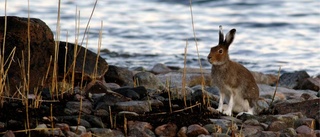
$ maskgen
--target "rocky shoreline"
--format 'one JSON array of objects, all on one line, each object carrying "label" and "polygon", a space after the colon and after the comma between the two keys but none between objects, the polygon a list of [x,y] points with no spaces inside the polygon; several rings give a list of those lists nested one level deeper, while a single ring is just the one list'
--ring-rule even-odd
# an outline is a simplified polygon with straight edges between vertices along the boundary
[{"label": "rocky shoreline", "polygon": [[[274,75],[252,72],[258,84],[260,92],[260,98],[258,105],[259,115],[254,116],[245,114],[238,117],[232,117],[221,114],[216,111],[219,95],[218,90],[210,85],[210,70],[201,70],[197,68],[178,68],[157,64],[150,70],[139,68],[132,70],[111,65],[102,59],[98,57],[98,68],[93,70],[97,54],[91,52],[87,55],[89,59],[85,59],[81,56],[76,59],[75,71],[80,77],[75,77],[75,83],[79,82],[84,74],[85,87],[81,87],[77,84],[72,85],[65,82],[61,82],[62,76],[67,77],[63,70],[69,69],[73,62],[73,52],[74,44],[59,42],[61,45],[68,46],[66,51],[64,47],[59,50],[59,59],[61,63],[67,58],[66,64],[59,64],[59,84],[67,84],[70,89],[58,95],[51,95],[50,86],[44,84],[39,89],[41,95],[34,91],[28,95],[28,110],[21,99],[7,98],[2,98],[2,106],[0,110],[0,135],[5,137],[24,136],[43,136],[80,137],[103,136],[142,136],[146,137],[161,136],[177,136],[181,137],[232,136],[238,137],[247,136],[289,137],[294,136],[301,137],[320,136],[320,100],[319,96],[320,76],[312,77],[304,71],[285,73],[280,76],[278,87],[276,85],[278,77]],[[50,55],[54,55],[54,47],[53,34],[41,20],[32,19],[31,30],[41,29],[34,32],[36,36],[37,31],[43,32],[44,37],[38,37],[31,43],[33,56],[42,57],[33,57],[31,71],[31,88],[37,87],[40,79],[46,75],[48,66],[53,65],[48,62]],[[10,22],[6,42],[6,53],[13,49],[13,45],[17,47],[16,52],[20,54],[22,50],[26,50],[26,39],[18,39],[27,33],[18,32],[27,28],[17,28],[15,24],[25,24],[27,20],[16,17],[9,17]],[[19,64],[13,64],[14,67],[9,69],[10,89],[15,88],[22,82]],[[0,25],[0,42],[3,43],[3,26]],[[78,46],[80,55],[88,52],[83,47]],[[88,65],[83,70],[83,59]],[[16,56],[16,60],[21,60],[22,56]],[[43,53],[49,54],[43,57]],[[67,51],[69,55],[64,56]],[[4,18],[0,18],[1,23]],[[10,56],[5,53],[5,57]],[[104,79],[105,83],[100,81]]]}]

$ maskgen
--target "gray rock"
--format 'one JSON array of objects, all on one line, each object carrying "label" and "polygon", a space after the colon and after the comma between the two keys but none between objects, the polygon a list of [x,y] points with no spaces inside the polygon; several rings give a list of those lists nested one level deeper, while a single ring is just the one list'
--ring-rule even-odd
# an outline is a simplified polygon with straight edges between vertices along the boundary
[{"label": "gray rock", "polygon": [[129,70],[125,68],[118,67],[113,65],[110,65],[108,71],[105,75],[105,81],[108,83],[115,83],[121,86],[127,86],[132,87],[134,86],[133,77],[133,73]]},{"label": "gray rock", "polygon": [[269,107],[269,105],[265,99],[260,99],[257,101],[257,105],[255,107],[255,113],[258,114],[263,111],[268,109]]},{"label": "gray rock", "polygon": [[301,135],[311,137],[315,137],[315,135],[314,130],[305,125],[301,125],[303,126],[298,126],[300,127],[296,128],[296,132]]},{"label": "gray rock", "polygon": [[47,136],[54,136],[65,137],[65,134],[61,131],[62,130],[57,128],[52,130],[51,129],[50,127],[47,132],[46,130],[44,135]]},{"label": "gray rock", "polygon": [[314,94],[308,93],[302,93],[301,98],[305,100],[311,100],[319,98]]},{"label": "gray rock", "polygon": [[199,126],[201,125],[195,124],[191,124],[193,125],[188,126],[187,131],[187,133],[186,133],[188,137],[194,137],[202,134],[207,135],[209,135],[209,133],[206,129],[206,128]]},{"label": "gray rock", "polygon": [[137,85],[142,86],[143,86],[148,89],[158,89],[163,90],[165,88],[164,84],[160,81],[158,77],[157,77],[153,74],[149,72],[140,72],[134,75],[134,79],[137,81]]},{"label": "gray rock", "polygon": [[109,110],[110,105],[111,106],[113,106],[118,102],[120,102],[129,101],[130,99],[123,96],[122,95],[120,96],[113,94],[106,94],[97,101],[96,102],[95,106],[96,106],[95,108],[96,110],[101,109]]},{"label": "gray rock", "polygon": [[268,131],[261,131],[256,134],[251,137],[279,137],[280,136],[280,132]]},{"label": "gray rock", "polygon": [[288,128],[286,123],[282,121],[274,121],[269,125],[268,130],[269,131],[275,131],[275,132],[283,130],[283,129],[287,129]]},{"label": "gray rock", "polygon": [[243,122],[245,123],[242,124],[254,126],[259,126],[260,124],[258,120],[254,119],[249,119]]},{"label": "gray rock", "polygon": [[115,108],[118,110],[125,111],[130,111],[138,113],[142,113],[149,112],[150,110],[151,104],[150,104],[146,101],[129,101],[125,102],[119,102],[115,104]]},{"label": "gray rock", "polygon": [[264,130],[265,129],[261,126],[253,125],[244,125],[241,131],[242,132],[244,136],[252,136],[259,133],[259,132]]},{"label": "gray rock", "polygon": [[87,132],[85,127],[83,126],[70,126],[70,131],[72,131],[76,133],[77,134],[82,134]]},{"label": "gray rock", "polygon": [[177,132],[177,125],[173,123],[167,123],[169,124],[165,124],[157,127],[155,130],[156,135],[161,136],[171,137],[175,137]]},{"label": "gray rock", "polygon": [[88,101],[82,102],[82,105],[80,102],[70,101],[66,103],[66,107],[64,111],[67,115],[70,115],[79,114],[80,108],[81,105],[82,107],[82,113],[87,114],[91,114],[92,108],[92,103]]},{"label": "gray rock", "polygon": [[128,128],[128,134],[129,136],[150,137],[155,137],[155,135],[152,131],[153,128],[150,123],[137,121],[129,121],[127,122]]},{"label": "gray rock", "polygon": [[296,130],[292,128],[289,128],[282,130],[280,136],[283,137],[293,137],[297,135],[296,131],[294,131]]},{"label": "gray rock", "polygon": [[94,115],[101,117],[105,117],[109,116],[109,112],[107,110],[103,109],[98,109],[94,111]]},{"label": "gray rock", "polygon": [[64,123],[56,123],[55,126],[56,128],[60,128],[63,132],[70,131],[70,128],[68,124]]},{"label": "gray rock", "polygon": [[295,128],[300,126],[305,125],[312,129],[315,129],[316,125],[316,120],[311,118],[307,118],[303,117],[304,118],[301,118],[295,121],[294,126]]},{"label": "gray rock", "polygon": [[106,127],[101,118],[93,115],[85,115],[83,116],[82,117],[82,118],[89,122],[93,128],[94,127],[101,128],[105,128]]},{"label": "gray rock", "polygon": [[116,92],[122,95],[132,99],[135,100],[140,100],[146,97],[147,96],[147,92],[148,92],[146,88],[142,86],[137,86],[139,87],[132,87],[134,88],[128,87],[123,87],[113,90]]},{"label": "gray rock", "polygon": [[112,90],[120,88],[120,87],[121,86],[116,83],[106,83],[106,87],[107,87]]},{"label": "gray rock", "polygon": [[280,86],[289,88],[294,89],[299,89],[299,83],[305,80],[305,79],[310,77],[308,73],[305,71],[296,71],[292,73],[285,73],[280,76],[279,84]]},{"label": "gray rock", "polygon": [[90,131],[94,134],[94,135],[104,137],[125,137],[123,133],[119,131],[106,128],[91,128],[87,130]]},{"label": "gray rock", "polygon": [[155,73],[156,74],[164,74],[169,72],[172,71],[172,70],[165,65],[161,63],[157,63],[159,64],[154,65],[152,69],[151,68],[151,72]]}]

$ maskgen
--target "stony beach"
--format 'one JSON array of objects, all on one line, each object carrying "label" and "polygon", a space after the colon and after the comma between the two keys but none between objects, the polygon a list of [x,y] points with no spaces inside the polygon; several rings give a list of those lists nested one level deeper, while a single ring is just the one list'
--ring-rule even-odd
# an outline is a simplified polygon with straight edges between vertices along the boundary
[{"label": "stony beach", "polygon": [[[50,136],[73,137],[111,136],[120,137],[124,136],[149,137],[172,137],[176,136],[181,137],[258,137],[262,136],[269,137],[313,137],[320,136],[320,89],[320,76],[311,76],[305,71],[300,71],[284,73],[279,76],[279,81],[277,75],[252,72],[259,87],[260,94],[257,109],[260,113],[256,115],[227,116],[216,111],[218,105],[219,93],[218,89],[210,85],[210,70],[202,70],[198,68],[179,68],[157,64],[149,70],[142,67],[130,69],[110,65],[95,53],[88,51],[83,47],[63,42],[55,42],[51,30],[40,19],[30,19],[31,46],[30,89],[34,89],[29,93],[16,93],[14,89],[24,89],[19,86],[23,80],[18,61],[13,62],[8,72],[9,89],[4,88],[10,92],[1,92],[0,125],[0,136],[6,137],[23,136]],[[26,33],[27,19],[18,17],[8,17],[8,23],[6,35],[6,50],[4,58],[10,57],[9,53],[14,49],[17,55],[13,60],[22,60],[21,51],[27,51],[26,45],[27,41]],[[52,95],[51,78],[55,76],[47,73],[48,67],[55,68],[49,57],[54,55],[55,43],[60,43],[57,73],[57,91],[65,91]],[[73,84],[69,82],[63,82],[64,78],[70,80],[72,75],[64,71],[73,67],[73,49],[78,49],[78,56],[75,62],[75,79]],[[0,43],[3,43],[4,33],[4,17],[0,17]],[[23,100],[23,95],[28,97],[28,110]],[[48,79],[42,80],[47,74]],[[86,66],[82,67],[84,59]],[[84,86],[80,86],[83,80]]]}]

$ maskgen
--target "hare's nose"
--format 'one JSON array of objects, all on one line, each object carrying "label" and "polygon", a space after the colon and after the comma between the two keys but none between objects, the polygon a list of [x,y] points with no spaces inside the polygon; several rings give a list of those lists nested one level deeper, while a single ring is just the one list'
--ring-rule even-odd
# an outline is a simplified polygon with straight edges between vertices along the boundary
[{"label": "hare's nose", "polygon": [[209,56],[206,58],[209,60],[212,58]]}]

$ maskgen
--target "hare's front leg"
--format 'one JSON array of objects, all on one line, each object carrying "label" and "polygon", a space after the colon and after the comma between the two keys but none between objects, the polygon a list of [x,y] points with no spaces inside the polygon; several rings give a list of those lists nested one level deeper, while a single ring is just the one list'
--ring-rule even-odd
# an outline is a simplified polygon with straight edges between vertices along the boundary
[{"label": "hare's front leg", "polygon": [[234,107],[234,94],[231,94],[230,97],[227,108],[228,109],[223,112],[223,113],[229,116],[231,116],[233,107]]},{"label": "hare's front leg", "polygon": [[223,107],[223,104],[225,96],[225,94],[220,91],[219,105],[217,109],[219,112],[223,112],[223,109],[222,111]]}]

